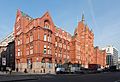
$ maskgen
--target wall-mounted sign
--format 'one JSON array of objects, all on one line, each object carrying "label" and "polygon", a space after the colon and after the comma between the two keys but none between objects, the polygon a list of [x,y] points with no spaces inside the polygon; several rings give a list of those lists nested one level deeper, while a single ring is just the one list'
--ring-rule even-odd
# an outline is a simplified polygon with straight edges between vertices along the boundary
[{"label": "wall-mounted sign", "polygon": [[2,58],[2,65],[6,65],[6,58]]}]

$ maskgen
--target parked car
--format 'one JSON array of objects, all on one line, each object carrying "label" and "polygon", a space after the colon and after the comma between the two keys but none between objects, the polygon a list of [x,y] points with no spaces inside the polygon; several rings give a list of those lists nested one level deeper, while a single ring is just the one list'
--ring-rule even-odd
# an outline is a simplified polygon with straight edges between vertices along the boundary
[{"label": "parked car", "polygon": [[61,67],[57,67],[59,68],[56,68],[56,74],[64,74],[65,72],[65,68]]}]

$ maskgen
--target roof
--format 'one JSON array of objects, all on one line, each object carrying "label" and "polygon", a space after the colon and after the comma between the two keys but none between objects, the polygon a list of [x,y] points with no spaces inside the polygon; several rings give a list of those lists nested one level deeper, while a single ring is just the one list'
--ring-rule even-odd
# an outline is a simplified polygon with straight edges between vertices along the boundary
[{"label": "roof", "polygon": [[34,19],[27,14],[22,11],[20,11],[22,15],[23,16],[27,18],[29,18],[29,20],[33,20]]}]

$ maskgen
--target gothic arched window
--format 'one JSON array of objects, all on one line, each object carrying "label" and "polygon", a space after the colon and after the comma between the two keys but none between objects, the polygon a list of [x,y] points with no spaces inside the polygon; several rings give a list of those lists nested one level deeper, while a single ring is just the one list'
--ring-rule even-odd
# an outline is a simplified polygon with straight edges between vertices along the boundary
[{"label": "gothic arched window", "polygon": [[44,23],[44,28],[50,29],[50,24],[49,20],[45,20]]}]

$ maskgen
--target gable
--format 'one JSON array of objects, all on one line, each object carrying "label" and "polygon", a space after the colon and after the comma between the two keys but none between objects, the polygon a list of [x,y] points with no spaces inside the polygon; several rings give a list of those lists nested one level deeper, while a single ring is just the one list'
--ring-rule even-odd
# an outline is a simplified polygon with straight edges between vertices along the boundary
[{"label": "gable", "polygon": [[55,26],[49,13],[47,11],[41,18],[42,27],[44,27],[46,22],[50,25],[50,29],[53,31],[55,31]]}]

